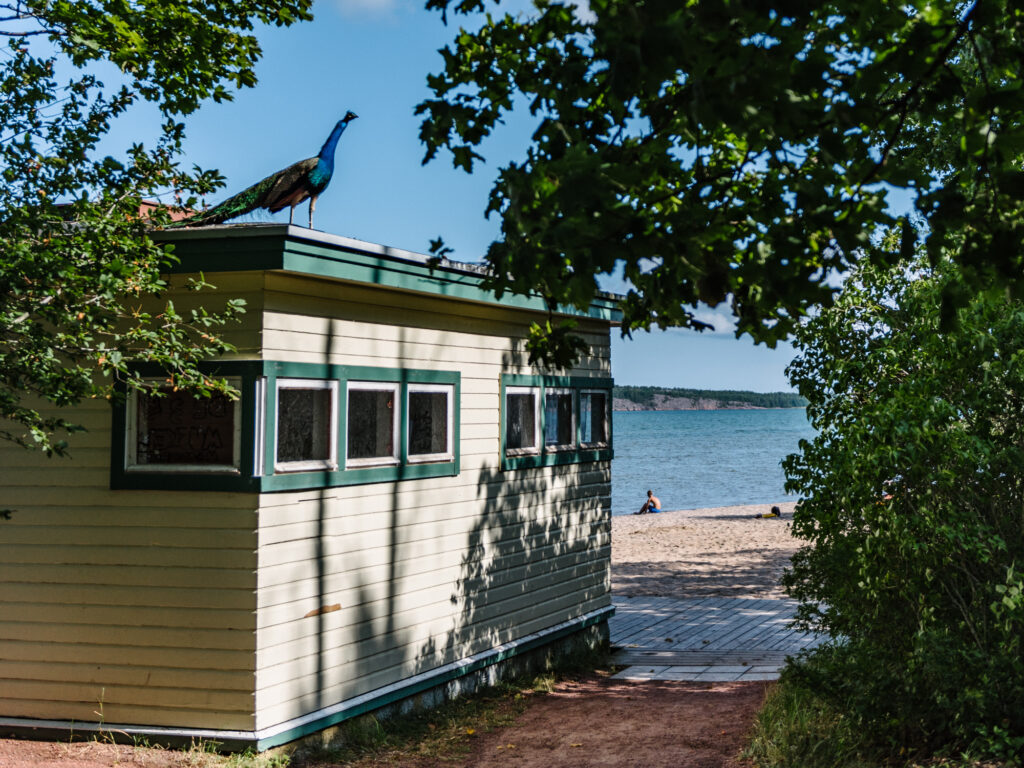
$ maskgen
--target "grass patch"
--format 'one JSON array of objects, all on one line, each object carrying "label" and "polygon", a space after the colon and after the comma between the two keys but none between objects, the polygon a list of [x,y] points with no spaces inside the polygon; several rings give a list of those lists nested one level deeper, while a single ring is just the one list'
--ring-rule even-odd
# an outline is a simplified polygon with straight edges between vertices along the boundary
[{"label": "grass patch", "polygon": [[805,768],[876,768],[878,763],[866,757],[864,741],[851,721],[824,701],[805,688],[786,679],[785,675],[768,695],[755,723],[752,742],[744,754],[755,761],[759,768],[791,768],[796,765]]},{"label": "grass patch", "polygon": [[188,748],[180,752],[180,765],[184,768],[288,768],[292,763],[291,755],[279,749],[261,753],[248,749],[241,752],[226,754],[219,752],[220,745],[215,741],[197,740]]},{"label": "grass patch", "polygon": [[[183,749],[169,749],[151,744],[143,737],[131,739],[129,744],[116,744],[112,732],[103,732],[94,739],[98,743],[110,743],[111,748],[125,750],[115,756],[115,766],[124,762],[153,765],[163,768],[325,768],[343,765],[347,768],[374,768],[394,764],[443,765],[464,757],[473,749],[475,739],[497,728],[512,725],[534,698],[551,693],[560,680],[607,669],[607,654],[596,650],[581,650],[544,661],[550,670],[537,676],[516,678],[422,711],[383,718],[370,714],[346,721],[322,734],[324,745],[317,745],[312,739],[306,743],[286,745],[261,753],[250,751],[223,755],[218,742],[200,740]],[[133,750],[148,750],[147,755],[133,754]]]},{"label": "grass patch", "polygon": [[537,675],[514,678],[444,703],[432,709],[381,719],[371,713],[340,724],[329,746],[299,749],[292,758],[292,768],[343,764],[348,768],[370,768],[382,765],[421,761],[425,764],[442,764],[462,758],[472,750],[476,738],[495,729],[512,725],[535,698],[552,692],[560,680],[607,669],[607,652],[601,649],[580,648],[545,660],[546,671]]},{"label": "grass patch", "polygon": [[463,757],[471,751],[475,738],[494,729],[510,725],[525,711],[531,698],[551,692],[559,678],[551,673],[532,678],[506,682],[422,712],[380,720],[371,714],[347,721],[339,726],[335,744],[298,754],[292,765],[313,766],[323,763],[342,763],[351,768],[417,759],[445,762]]},{"label": "grass patch", "polygon": [[743,754],[761,768],[907,768],[1015,768],[1022,763],[980,760],[967,753],[954,757],[923,756],[913,748],[887,749],[872,741],[866,728],[784,673],[781,680],[768,695],[755,723],[751,744]]}]

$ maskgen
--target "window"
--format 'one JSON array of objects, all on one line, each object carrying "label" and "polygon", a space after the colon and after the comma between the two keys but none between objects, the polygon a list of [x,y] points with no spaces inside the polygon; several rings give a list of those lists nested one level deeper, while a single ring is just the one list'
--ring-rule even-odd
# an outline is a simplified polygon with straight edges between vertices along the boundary
[{"label": "window", "polygon": [[348,382],[347,433],[347,457],[346,466],[367,466],[399,463],[398,444],[398,416],[396,412],[398,400],[398,384],[375,382]]},{"label": "window", "polygon": [[545,408],[544,419],[545,447],[549,449],[562,450],[573,449],[575,442],[575,419],[574,398],[571,390],[545,389]]},{"label": "window", "polygon": [[540,415],[538,404],[540,390],[536,388],[520,387],[508,387],[505,391],[505,453],[514,454],[539,453]]},{"label": "window", "polygon": [[508,470],[612,460],[610,407],[613,381],[607,378],[516,374],[502,374],[500,384],[502,408],[500,465],[503,470]]},{"label": "window", "polygon": [[133,393],[127,405],[125,470],[139,472],[179,472],[184,471],[238,473],[240,448],[240,420],[238,402],[219,394],[198,398],[189,392],[160,385],[158,394]]},{"label": "window", "polygon": [[[223,396],[196,399],[187,393],[170,390],[160,369],[152,365],[141,370],[153,394],[130,392],[112,411],[110,482],[112,489],[181,490],[264,493],[453,476],[460,474],[460,406],[461,378],[459,372],[266,360],[231,360],[202,363],[205,374],[226,380],[240,393],[237,401]],[[540,422],[535,416],[534,434],[540,434]]]},{"label": "window", "polygon": [[580,394],[580,442],[584,445],[606,445],[608,441],[607,418],[607,392],[583,390]]},{"label": "window", "polygon": [[277,379],[277,420],[274,467],[276,472],[291,472],[324,469],[333,469],[337,467],[337,382],[306,379]]},{"label": "window", "polygon": [[453,415],[452,402],[453,386],[447,385],[410,384],[408,390],[408,432],[407,441],[409,462],[451,461],[453,457],[452,448],[452,423]]}]

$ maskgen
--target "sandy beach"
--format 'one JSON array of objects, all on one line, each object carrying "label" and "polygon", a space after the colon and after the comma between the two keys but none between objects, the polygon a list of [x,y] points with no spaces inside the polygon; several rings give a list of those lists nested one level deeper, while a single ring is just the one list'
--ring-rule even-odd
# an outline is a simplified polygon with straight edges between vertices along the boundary
[{"label": "sandy beach", "polygon": [[612,586],[614,594],[623,596],[656,595],[684,598],[692,597],[785,598],[779,582],[783,570],[800,543],[790,535],[790,524],[795,503],[778,504],[782,512],[782,518],[755,519],[753,515],[769,512],[771,504],[662,512],[658,514],[616,516],[612,518]]}]

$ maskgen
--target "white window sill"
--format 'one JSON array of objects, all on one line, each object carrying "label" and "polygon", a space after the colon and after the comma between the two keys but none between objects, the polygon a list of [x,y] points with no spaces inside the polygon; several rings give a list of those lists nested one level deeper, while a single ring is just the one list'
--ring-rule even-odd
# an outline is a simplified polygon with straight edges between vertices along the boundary
[{"label": "white window sill", "polygon": [[372,457],[374,458],[354,459],[349,459],[346,464],[346,469],[353,469],[387,466],[396,466],[400,464],[399,460],[394,457]]},{"label": "white window sill", "polygon": [[309,461],[290,462],[275,464],[274,469],[275,473],[287,473],[309,471],[332,471],[338,468],[336,462],[321,460]]},{"label": "white window sill", "polygon": [[506,456],[520,456],[539,455],[540,453],[539,449],[535,447],[531,447],[529,448],[507,448],[505,451]]},{"label": "white window sill", "polygon": [[237,475],[241,473],[238,467],[225,465],[193,465],[171,464],[146,464],[144,465],[130,465],[125,467],[125,473],[160,473],[173,474],[178,473],[201,474],[226,474]]},{"label": "white window sill", "polygon": [[413,464],[450,462],[454,460],[454,455],[449,453],[447,454],[436,454],[410,455],[408,459],[408,463]]}]

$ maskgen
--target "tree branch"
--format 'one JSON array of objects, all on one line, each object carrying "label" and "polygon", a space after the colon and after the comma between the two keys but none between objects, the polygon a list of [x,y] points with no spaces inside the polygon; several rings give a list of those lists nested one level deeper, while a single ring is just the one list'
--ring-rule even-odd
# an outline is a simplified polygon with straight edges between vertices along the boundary
[{"label": "tree branch", "polygon": [[939,68],[945,65],[954,48],[968,31],[974,13],[978,3],[974,3],[963,16],[957,25],[955,33],[943,49],[941,53],[929,67],[922,77],[918,79],[896,103],[900,109],[898,122],[895,130],[888,139],[879,159],[858,185],[852,196],[856,197],[867,184],[876,177],[884,165],[899,139],[908,117],[912,103],[919,92]]}]

